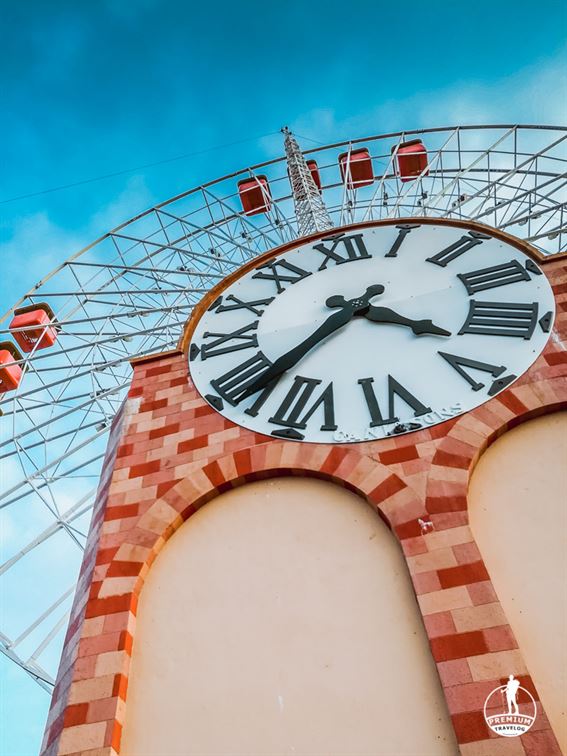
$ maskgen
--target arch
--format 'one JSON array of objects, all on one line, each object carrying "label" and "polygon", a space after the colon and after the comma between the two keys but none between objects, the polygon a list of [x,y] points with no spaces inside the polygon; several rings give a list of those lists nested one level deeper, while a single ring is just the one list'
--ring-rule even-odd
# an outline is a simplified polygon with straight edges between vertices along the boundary
[{"label": "arch", "polygon": [[246,483],[271,477],[291,475],[310,476],[333,482],[357,494],[367,501],[399,538],[422,533],[417,519],[426,517],[424,505],[412,489],[384,465],[368,457],[341,447],[326,448],[320,445],[303,445],[287,442],[245,448],[228,454],[215,460],[164,490],[139,518],[110,562],[101,590],[105,597],[112,596],[112,580],[121,592],[124,587],[123,576],[127,574],[132,578],[132,588],[135,594],[139,593],[147,570],[165,543],[187,518],[218,494]]},{"label": "arch", "polygon": [[499,437],[481,458],[471,477],[469,500],[471,528],[510,627],[517,640],[561,747],[567,751],[567,718],[565,710],[567,695],[567,593],[565,589],[567,558],[564,544],[567,531],[567,513],[565,509],[565,492],[567,488],[567,470],[564,464],[567,453],[567,411],[560,411],[531,419]]},{"label": "arch", "polygon": [[[347,448],[318,445],[302,445],[291,442],[273,442],[268,445],[252,446],[229,453],[191,473],[188,477],[161,488],[159,497],[145,508],[140,508],[140,515],[120,537],[118,549],[111,549],[111,555],[99,551],[86,612],[87,620],[114,613],[121,617],[119,655],[109,660],[115,676],[112,686],[114,711],[109,713],[112,730],[108,738],[118,753],[126,697],[138,599],[148,570],[168,539],[197,510],[220,493],[248,482],[287,475],[311,476],[331,481],[359,495],[370,504],[399,539],[421,534],[418,520],[426,516],[424,504],[410,487],[384,465],[371,458]],[[105,521],[112,521],[112,507],[105,512]]]},{"label": "arch", "polygon": [[463,524],[468,523],[467,504],[468,485],[473,471],[479,459],[488,446],[509,429],[532,418],[559,410],[567,407],[567,381],[564,375],[542,380],[535,374],[532,383],[519,381],[510,388],[495,397],[491,401],[460,417],[447,434],[440,442],[433,457],[427,481],[426,498],[426,508],[429,515],[444,515],[457,512],[462,516]]},{"label": "arch", "polygon": [[[179,529],[152,566],[140,598],[131,681],[122,748],[126,754],[185,753],[278,753],[293,743],[301,753],[392,752],[434,751],[453,755],[456,748],[451,722],[412,588],[410,576],[395,536],[357,496],[330,482],[288,476],[257,481],[220,494]],[[416,726],[401,733],[397,717],[402,710]],[[164,627],[156,618],[171,617]]]}]

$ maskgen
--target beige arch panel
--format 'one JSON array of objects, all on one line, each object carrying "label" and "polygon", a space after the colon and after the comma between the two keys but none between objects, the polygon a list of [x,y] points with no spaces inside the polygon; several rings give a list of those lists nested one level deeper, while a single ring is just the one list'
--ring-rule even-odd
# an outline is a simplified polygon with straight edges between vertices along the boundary
[{"label": "beige arch panel", "polygon": [[503,608],[516,637],[562,750],[567,753],[567,412],[559,412],[528,421],[501,436],[481,458],[473,474],[469,490],[469,511],[472,530]]},{"label": "beige arch panel", "polygon": [[268,756],[291,754],[298,756],[408,756],[454,756],[458,749],[402,553],[396,540],[377,514],[359,497],[331,483],[309,478],[278,478],[248,484],[221,495],[198,511],[172,536],[149,571],[140,599],[121,751],[122,756]]}]

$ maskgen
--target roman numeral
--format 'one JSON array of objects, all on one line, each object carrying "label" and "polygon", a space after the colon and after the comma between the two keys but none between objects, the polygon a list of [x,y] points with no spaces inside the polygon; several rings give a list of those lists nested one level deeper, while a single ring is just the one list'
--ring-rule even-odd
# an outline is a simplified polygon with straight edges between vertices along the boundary
[{"label": "roman numeral", "polygon": [[269,422],[275,424],[285,426],[285,430],[274,430],[271,435],[287,438],[301,439],[305,437],[295,429],[304,430],[309,420],[318,408],[323,404],[323,423],[320,427],[321,430],[328,431],[336,430],[334,409],[333,386],[331,381],[310,406],[308,404],[312,397],[317,386],[321,384],[321,380],[296,376],[292,385],[281,405]]},{"label": "roman numeral", "polygon": [[237,405],[242,395],[251,383],[270,367],[272,363],[267,359],[263,353],[259,351],[255,355],[218,378],[209,381],[218,394],[233,406]]},{"label": "roman numeral", "polygon": [[[466,367],[489,373],[493,378],[497,378],[503,374],[506,370],[506,366],[499,366],[439,351],[438,354],[456,370],[471,386],[473,391],[478,391],[486,385],[477,381],[464,369]],[[515,375],[510,374],[492,382],[491,386],[488,391],[488,395],[492,395],[503,388],[516,379]]]},{"label": "roman numeral", "polygon": [[384,418],[375,394],[373,385],[374,379],[372,378],[359,379],[358,382],[361,386],[371,419],[370,427],[373,427],[390,424],[399,421],[399,417],[395,416],[395,400],[397,396],[413,409],[415,417],[431,412],[431,408],[426,406],[421,402],[396,380],[390,375],[388,375],[388,417]]},{"label": "roman numeral", "polygon": [[[219,313],[243,309],[250,311],[257,316],[261,316],[265,310],[259,308],[269,305],[274,299],[274,297],[250,301],[243,301],[231,294],[226,297],[222,303],[217,303],[216,313]],[[230,301],[235,304],[225,304]]]},{"label": "roman numeral", "polygon": [[400,230],[392,246],[389,251],[385,256],[389,258],[393,257],[397,257],[397,253],[403,242],[408,234],[414,229],[420,227],[420,224],[400,224],[395,227]]},{"label": "roman numeral", "polygon": [[311,275],[311,273],[300,268],[285,260],[279,260],[273,258],[257,268],[257,272],[251,277],[254,279],[261,279],[274,281],[278,294],[285,290],[284,282],[288,283],[292,285],[305,278]]},{"label": "roman numeral", "polygon": [[[252,323],[228,334],[212,332],[204,332],[203,338],[214,338],[215,340],[201,346],[201,359],[204,360],[208,358],[244,349],[258,346],[257,334],[248,332],[257,330],[259,320]],[[235,342],[225,347],[221,346],[231,341]]]},{"label": "roman numeral", "polygon": [[465,322],[458,334],[476,334],[518,337],[529,339],[532,335],[537,323],[538,306],[536,302],[527,304],[515,303],[480,302],[471,299],[469,311]]},{"label": "roman numeral", "polygon": [[[333,244],[330,248],[326,247],[324,243],[320,243],[313,246],[313,249],[322,253],[325,257],[317,271],[326,270],[329,260],[333,260],[337,265],[371,257],[365,245],[362,234],[358,234],[347,236],[343,233],[324,238],[322,242]],[[338,246],[342,246],[342,255],[337,252]]]},{"label": "roman numeral", "polygon": [[527,281],[531,280],[529,274],[517,260],[511,260],[510,262],[457,275],[464,285],[469,295],[472,295],[484,290],[502,286],[521,281]]},{"label": "roman numeral", "polygon": [[475,246],[481,244],[483,241],[491,238],[491,236],[480,232],[471,231],[466,235],[462,236],[458,241],[447,247],[437,254],[426,259],[427,261],[443,267]]}]

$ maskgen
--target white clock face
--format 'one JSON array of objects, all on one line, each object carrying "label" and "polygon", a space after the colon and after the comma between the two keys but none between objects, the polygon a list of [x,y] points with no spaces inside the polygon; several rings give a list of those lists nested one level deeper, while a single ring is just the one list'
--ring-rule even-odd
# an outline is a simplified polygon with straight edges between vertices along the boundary
[{"label": "white clock face", "polygon": [[227,287],[195,326],[190,348],[190,373],[199,392],[217,410],[237,424],[269,436],[319,443],[344,443],[370,440],[431,426],[475,408],[511,384],[534,362],[546,344],[553,322],[554,300],[550,285],[538,266],[517,247],[481,231],[440,223],[433,225],[408,220],[374,227],[336,229],[319,239],[298,245],[249,270]]}]

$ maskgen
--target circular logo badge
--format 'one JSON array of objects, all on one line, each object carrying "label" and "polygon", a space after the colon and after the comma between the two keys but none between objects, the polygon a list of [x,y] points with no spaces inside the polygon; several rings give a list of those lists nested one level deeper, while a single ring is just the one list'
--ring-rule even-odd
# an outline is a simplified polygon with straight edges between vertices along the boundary
[{"label": "circular logo badge", "polygon": [[505,684],[496,688],[488,695],[484,705],[484,716],[488,725],[496,734],[506,737],[514,737],[522,735],[530,729],[535,720],[537,712],[536,702],[530,692],[521,686],[519,681],[511,674]]}]

